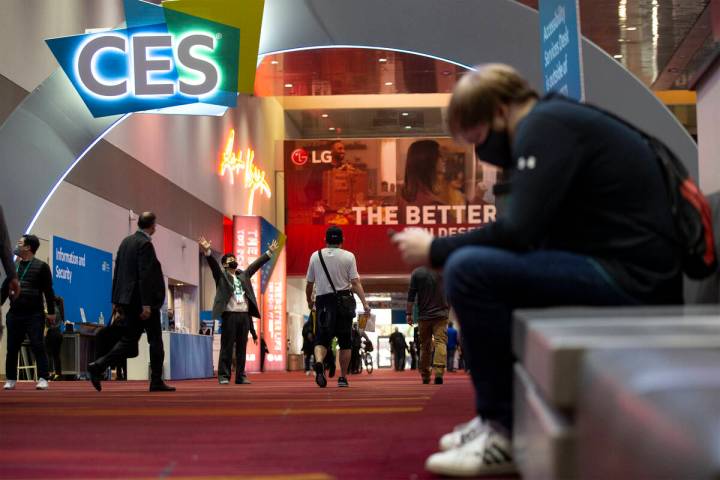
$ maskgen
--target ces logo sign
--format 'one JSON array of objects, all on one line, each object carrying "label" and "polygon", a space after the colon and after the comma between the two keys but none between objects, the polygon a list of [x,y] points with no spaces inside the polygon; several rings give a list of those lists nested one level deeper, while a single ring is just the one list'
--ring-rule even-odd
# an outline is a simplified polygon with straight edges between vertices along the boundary
[{"label": "ces logo sign", "polygon": [[[114,115],[200,103],[228,107],[236,106],[239,84],[250,83],[243,77],[239,83],[240,47],[240,32],[237,12],[224,12],[232,3],[237,11],[237,3],[230,0],[219,0],[213,4],[219,12],[208,10],[208,4],[198,6],[197,2],[167,2],[168,8],[138,0],[124,0],[127,28],[51,39],[46,42],[75,89],[95,117]],[[257,42],[247,42],[250,47],[255,46],[254,52],[244,52],[256,61],[263,0],[249,0],[246,4],[253,15],[247,14],[242,22],[257,22]],[[225,18],[232,20],[231,24],[220,23],[212,19]],[[196,8],[202,15],[188,14]],[[250,73],[254,81],[254,62]]]}]

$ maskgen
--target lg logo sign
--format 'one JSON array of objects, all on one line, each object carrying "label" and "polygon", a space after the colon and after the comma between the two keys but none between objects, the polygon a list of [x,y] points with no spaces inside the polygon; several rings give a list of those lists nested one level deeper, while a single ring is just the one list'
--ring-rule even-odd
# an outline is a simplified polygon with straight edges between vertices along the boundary
[{"label": "lg logo sign", "polygon": [[[176,55],[179,64],[194,77],[202,77],[202,81],[198,83],[186,82],[179,78],[175,82],[157,78],[152,82],[149,77],[156,77],[173,72],[176,68],[172,57],[173,37],[169,35],[154,35],[150,34],[127,36],[109,34],[92,38],[80,49],[77,59],[77,74],[82,85],[93,94],[102,97],[120,97],[130,93],[136,96],[150,96],[173,95],[178,92],[184,95],[198,97],[212,93],[218,86],[219,76],[218,67],[208,60],[193,54],[201,49],[212,54],[215,48],[215,37],[205,33],[197,33],[182,37],[177,44]],[[128,64],[129,78],[111,80],[111,76],[103,74],[98,66],[104,55],[113,56],[113,54],[121,56]],[[160,56],[159,51],[170,55]],[[132,87],[128,85],[130,79]]]},{"label": "lg logo sign", "polygon": [[297,148],[291,154],[291,160],[296,166],[304,166],[310,158],[312,164],[332,163],[332,152],[328,150],[321,151],[318,158],[318,151],[310,151],[310,156],[305,149]]}]

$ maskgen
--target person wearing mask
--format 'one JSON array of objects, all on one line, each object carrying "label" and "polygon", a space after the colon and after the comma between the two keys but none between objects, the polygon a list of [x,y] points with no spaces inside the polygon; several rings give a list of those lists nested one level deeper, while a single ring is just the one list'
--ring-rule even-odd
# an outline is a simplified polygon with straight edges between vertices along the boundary
[{"label": "person wearing mask", "polygon": [[451,372],[455,371],[454,365],[455,361],[455,356],[458,343],[458,334],[457,329],[454,329],[453,322],[449,322],[447,333],[447,371]]},{"label": "person wearing mask", "polygon": [[88,365],[91,383],[98,391],[102,390],[101,382],[106,369],[110,366],[118,365],[128,358],[137,355],[138,343],[144,331],[147,335],[147,340],[149,345],[151,374],[149,390],[153,392],[168,392],[175,391],[175,387],[168,386],[162,379],[164,356],[160,310],[164,303],[166,290],[163,272],[152,242],[152,237],[156,230],[156,215],[151,212],[144,212],[139,216],[137,224],[138,230],[124,239],[118,249],[112,287],[113,318],[125,326],[120,339],[108,353]]},{"label": "person wearing mask", "polygon": [[446,300],[440,275],[434,270],[424,267],[419,267],[412,271],[408,293],[406,309],[406,320],[409,325],[413,325],[413,312],[416,307],[419,331],[420,367],[421,376],[423,384],[429,384],[434,369],[434,384],[442,384],[446,365],[446,352],[448,340],[448,333],[447,329],[449,310]]},{"label": "person wearing mask", "polygon": [[[306,280],[306,298],[310,310],[316,309],[318,322],[318,340],[314,351],[316,380],[317,385],[323,389],[327,384],[323,362],[334,336],[338,338],[341,375],[338,379],[338,387],[349,387],[347,377],[351,356],[351,334],[355,304],[353,292],[358,295],[367,314],[371,312],[366,300],[364,290],[360,281],[354,254],[342,248],[343,240],[343,232],[338,226],[331,226],[326,231],[326,247],[312,254],[309,262]],[[343,308],[338,308],[338,302],[343,302]],[[316,295],[313,301],[313,287]]]},{"label": "person wearing mask", "polygon": [[391,353],[393,354],[395,370],[397,371],[401,371],[405,370],[406,358],[406,353],[409,349],[404,336],[396,327],[394,332],[390,335],[389,340],[391,348]]},{"label": "person wearing mask", "polygon": [[408,264],[425,264],[442,270],[448,299],[458,318],[463,334],[463,345],[475,388],[477,417],[440,439],[441,452],[428,457],[425,468],[437,474],[460,476],[494,475],[515,470],[511,444],[513,417],[513,357],[511,349],[511,321],[513,309],[569,305],[614,306],[682,303],[682,253],[660,160],[643,136],[626,124],[594,108],[552,93],[542,99],[516,71],[507,65],[490,64],[465,75],[456,85],[448,109],[448,124],[453,137],[474,144],[479,159],[505,170],[507,192],[496,221],[472,232],[439,239],[421,230],[405,230],[392,238]]},{"label": "person wearing mask", "polygon": [[55,372],[50,379],[54,381],[62,380],[61,348],[63,341],[63,335],[62,328],[65,320],[64,311],[64,301],[62,297],[56,295],[55,300],[55,307],[56,317],[54,322],[47,321],[47,329],[45,335],[45,344],[49,362],[49,369]]},{"label": "person wearing mask", "polygon": [[[16,388],[18,355],[26,335],[29,339],[32,351],[36,361],[38,378],[36,389],[47,390],[49,376],[48,361],[43,340],[45,319],[52,324],[56,321],[55,308],[55,296],[52,284],[52,274],[48,264],[35,257],[40,244],[38,237],[27,233],[20,238],[13,253],[20,259],[16,267],[20,284],[19,295],[14,300],[11,295],[11,306],[6,318],[7,326],[6,382],[4,386],[5,391]],[[12,280],[6,278],[4,289],[10,295]],[[47,307],[47,318],[45,314],[45,303]]]},{"label": "person wearing mask", "polygon": [[271,258],[280,245],[274,240],[268,250],[248,266],[246,270],[240,269],[235,254],[227,253],[221,258],[222,269],[211,253],[211,243],[202,236],[199,241],[200,248],[210,266],[216,285],[216,293],[212,310],[212,318],[221,318],[221,347],[219,356],[218,379],[220,384],[230,384],[233,349],[236,356],[236,371],[235,384],[250,384],[245,371],[248,332],[252,335],[254,344],[258,345],[258,336],[254,327],[253,317],[260,319],[260,314],[256,297],[251,281],[252,276]]}]

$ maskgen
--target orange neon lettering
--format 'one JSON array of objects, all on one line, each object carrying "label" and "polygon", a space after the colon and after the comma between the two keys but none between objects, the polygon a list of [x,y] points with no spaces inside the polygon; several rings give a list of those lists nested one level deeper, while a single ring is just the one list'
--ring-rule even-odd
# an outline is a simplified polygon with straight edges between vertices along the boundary
[{"label": "orange neon lettering", "polygon": [[226,173],[229,173],[230,183],[234,186],[235,175],[239,176],[242,170],[244,171],[243,178],[245,188],[249,190],[248,203],[248,215],[252,215],[255,193],[265,194],[267,198],[271,198],[271,190],[266,178],[266,172],[261,169],[254,164],[255,151],[249,148],[244,152],[239,148],[237,155],[234,151],[234,145],[235,131],[231,128],[228,140],[222,155],[222,160],[219,167],[219,175],[224,177]]}]

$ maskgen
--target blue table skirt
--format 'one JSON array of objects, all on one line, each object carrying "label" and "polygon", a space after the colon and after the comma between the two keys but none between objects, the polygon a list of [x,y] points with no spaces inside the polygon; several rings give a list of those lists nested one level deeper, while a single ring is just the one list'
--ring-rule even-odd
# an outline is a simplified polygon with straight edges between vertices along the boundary
[{"label": "blue table skirt", "polygon": [[212,340],[212,336],[186,334],[170,332],[170,359],[171,379],[175,380],[213,377]]}]

